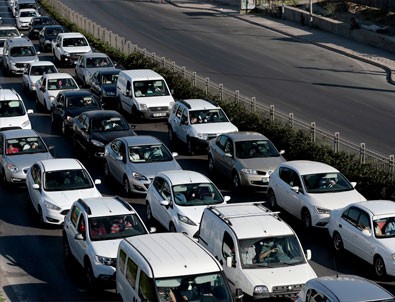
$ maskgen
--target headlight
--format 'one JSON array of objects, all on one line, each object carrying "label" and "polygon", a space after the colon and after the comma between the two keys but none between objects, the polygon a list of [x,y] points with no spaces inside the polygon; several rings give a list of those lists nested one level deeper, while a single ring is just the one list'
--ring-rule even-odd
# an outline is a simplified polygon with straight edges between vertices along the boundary
[{"label": "headlight", "polygon": [[141,181],[148,180],[145,176],[136,172],[132,172],[132,177],[136,179],[137,180]]},{"label": "headlight", "polygon": [[9,163],[6,165],[6,166],[9,171],[13,173],[15,173],[19,171],[19,168],[13,164]]},{"label": "headlight", "polygon": [[55,98],[54,96],[49,96],[49,99],[51,103],[54,102]]},{"label": "headlight", "polygon": [[60,211],[61,209],[61,208],[50,202],[46,200],[44,202],[45,207],[52,210]]},{"label": "headlight", "polygon": [[179,220],[184,223],[195,226],[197,225],[191,220],[187,217],[179,214],[177,214]]},{"label": "headlight", "polygon": [[140,110],[143,111],[147,111],[148,110],[148,106],[145,104],[141,104],[140,106]]},{"label": "headlight", "polygon": [[104,147],[104,144],[102,142],[92,139],[94,140],[89,141],[95,146],[100,147]]},{"label": "headlight", "polygon": [[74,121],[73,117],[69,116],[66,116],[66,120],[70,123],[73,123],[73,119]]},{"label": "headlight", "polygon": [[244,168],[240,170],[242,171],[240,172],[247,174],[255,174],[256,176],[257,172],[257,171],[253,169]]},{"label": "headlight", "polygon": [[28,120],[22,123],[22,128],[28,127],[31,123],[30,124],[30,120]]},{"label": "headlight", "polygon": [[12,61],[10,61],[10,64],[13,66],[17,65],[16,64],[16,62]]},{"label": "headlight", "polygon": [[317,208],[315,208],[318,214],[326,214],[330,215],[331,211],[328,209],[316,207]]},{"label": "headlight", "polygon": [[96,255],[95,258],[96,262],[109,266],[111,266],[115,261],[115,259],[107,257]]},{"label": "headlight", "polygon": [[206,133],[197,133],[197,137],[200,139],[205,140],[207,140],[208,136]]},{"label": "headlight", "polygon": [[261,285],[259,285],[254,288],[254,295],[258,295],[267,294],[269,292],[267,286]]}]

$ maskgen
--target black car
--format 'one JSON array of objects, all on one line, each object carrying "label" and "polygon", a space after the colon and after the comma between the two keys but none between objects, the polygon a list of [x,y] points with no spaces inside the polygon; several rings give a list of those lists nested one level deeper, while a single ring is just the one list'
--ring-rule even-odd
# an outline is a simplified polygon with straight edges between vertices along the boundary
[{"label": "black car", "polygon": [[110,109],[110,108],[114,109],[116,106],[116,86],[118,75],[120,71],[119,69],[111,70],[104,70],[106,69],[97,71],[92,75],[91,82],[90,90],[92,94],[96,96],[100,101],[103,107]]},{"label": "black car", "polygon": [[96,110],[92,111],[84,112],[74,118],[73,132],[73,144],[77,152],[85,157],[92,158],[103,158],[104,156],[105,145],[116,138],[126,136],[133,136],[137,134],[132,130],[136,127],[133,125],[129,125],[126,119],[119,112],[112,110]]},{"label": "black car", "polygon": [[56,40],[57,34],[65,32],[65,29],[60,25],[45,25],[41,30],[38,35],[39,44],[40,50],[44,52],[44,51],[48,50],[51,51],[52,45],[52,41]]},{"label": "black car", "polygon": [[83,112],[95,110],[101,110],[102,108],[98,101],[90,92],[82,90],[67,90],[59,92],[59,93],[53,103],[51,114],[52,127],[55,129],[61,129],[62,133],[66,135],[73,129],[73,125],[74,117],[82,113]]},{"label": "black car", "polygon": [[28,35],[30,39],[34,39],[38,38],[39,34],[43,27],[47,25],[51,25],[55,24],[55,22],[51,17],[47,16],[37,16],[39,17],[34,17],[30,22],[29,27],[29,31]]}]

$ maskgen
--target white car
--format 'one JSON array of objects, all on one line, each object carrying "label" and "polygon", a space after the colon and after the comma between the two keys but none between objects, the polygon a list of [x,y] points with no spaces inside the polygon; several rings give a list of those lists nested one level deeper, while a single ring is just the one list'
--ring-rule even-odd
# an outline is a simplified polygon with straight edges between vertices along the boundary
[{"label": "white car", "polygon": [[86,198],[78,199],[72,206],[70,212],[66,215],[62,234],[63,236],[63,245],[65,260],[70,260],[73,256],[83,268],[85,272],[86,280],[88,287],[93,290],[97,290],[98,281],[114,280],[116,272],[116,261],[119,243],[125,238],[149,233],[146,227],[138,214],[130,204],[126,201],[117,197],[98,197],[94,198]]},{"label": "white car", "polygon": [[4,41],[9,38],[16,37],[21,37],[21,34],[15,26],[5,25],[0,25],[0,57],[4,56],[3,55],[3,51]]},{"label": "white car", "polygon": [[367,200],[355,189],[356,183],[350,183],[348,179],[339,171],[333,167],[324,163],[304,160],[297,160],[285,162],[279,165],[269,177],[268,202],[272,209],[278,206],[302,221],[305,228],[314,227],[324,228],[327,226],[332,210],[344,207],[354,202]]},{"label": "white car", "polygon": [[210,140],[223,133],[237,132],[238,128],[232,123],[219,105],[211,101],[200,99],[189,99],[185,100],[181,100],[176,102],[171,111],[168,120],[168,131],[170,142],[174,145],[178,140],[186,144],[188,153],[192,155],[197,149],[207,149]]},{"label": "white car", "polygon": [[16,17],[16,24],[18,29],[21,30],[25,30],[29,29],[29,25],[32,18],[39,16],[40,16],[36,9],[30,8],[19,9],[17,16]]},{"label": "white car", "polygon": [[333,211],[328,226],[329,234],[333,240],[335,251],[339,252],[346,250],[357,256],[373,266],[377,277],[382,278],[388,275],[395,276],[395,263],[394,259],[395,243],[395,202],[387,200],[370,200],[361,202],[354,203],[344,208]]},{"label": "white car", "polygon": [[51,74],[44,74],[36,83],[36,102],[42,105],[48,112],[51,111],[53,101],[56,97],[60,91],[67,90],[78,90],[80,89],[78,85],[74,79],[70,74],[66,73],[53,73]]},{"label": "white car", "polygon": [[185,170],[179,171],[169,171],[159,172],[155,177],[147,192],[146,201],[147,218],[152,221],[157,221],[167,229],[172,232],[183,232],[196,239],[202,214],[205,208],[211,205],[225,204],[230,200],[230,196],[223,196],[211,180],[205,176],[197,172]]},{"label": "white car", "polygon": [[101,197],[101,194],[95,186],[101,182],[98,178],[94,181],[82,163],[75,159],[71,158],[60,158],[58,159],[43,160],[35,162],[27,173],[26,179],[26,183],[30,200],[39,217],[41,223],[55,224],[58,225],[62,224],[66,215],[75,201],[80,198]]},{"label": "white car", "polygon": [[38,62],[34,62],[27,64],[24,70],[22,77],[22,81],[23,89],[29,93],[33,93],[36,89],[35,83],[40,79],[43,74],[55,73],[59,73],[55,65],[50,61],[36,61]]},{"label": "white car", "polygon": [[0,85],[0,130],[15,129],[31,129],[31,123],[28,115],[33,113],[33,109],[26,109],[23,101],[20,95],[13,89],[2,89]]}]

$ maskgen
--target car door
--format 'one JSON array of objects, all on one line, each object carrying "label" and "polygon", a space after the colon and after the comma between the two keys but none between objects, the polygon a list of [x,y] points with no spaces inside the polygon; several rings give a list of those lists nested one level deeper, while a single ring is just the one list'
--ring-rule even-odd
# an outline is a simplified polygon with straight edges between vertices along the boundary
[{"label": "car door", "polygon": [[227,176],[231,176],[233,167],[233,158],[228,155],[234,156],[234,152],[233,143],[231,139],[227,136],[226,135],[222,135],[221,139],[216,142],[218,142],[216,151],[217,149],[216,162],[217,166],[216,166],[221,173]]},{"label": "car door", "polygon": [[[307,203],[301,181],[299,174],[295,171],[291,169],[290,174],[289,183],[287,184],[285,192],[285,200],[287,211],[296,217],[300,217],[301,213],[301,210],[305,205],[308,206]],[[298,190],[296,193],[292,188],[297,186]]]},{"label": "car door", "polygon": [[86,136],[87,126],[87,117],[85,114],[81,114],[76,118],[74,119],[74,123],[73,127],[74,131],[74,136],[73,136],[76,147],[79,147],[85,149],[85,145],[84,140]]},{"label": "car door", "polygon": [[75,238],[77,234],[83,234],[83,238],[86,238],[86,224],[84,216],[80,208],[76,205],[74,205],[71,210],[71,219],[68,219],[65,223],[65,229],[70,247],[72,253],[79,263],[83,265],[83,260],[86,248],[86,244],[84,239],[82,240]]},{"label": "car door", "polygon": [[[27,174],[27,180],[26,178],[27,186],[28,194],[29,194],[31,201],[37,212],[38,210],[38,206],[42,197],[42,186],[41,181],[43,172],[40,166],[36,162],[31,168]],[[34,189],[33,186],[35,184],[39,185],[39,189]]]},{"label": "car door", "polygon": [[44,90],[46,90],[46,85],[47,81],[45,76],[43,76],[37,81],[36,86],[36,98],[39,102],[39,103],[43,105],[44,103]]},{"label": "car door", "polygon": [[63,94],[59,94],[55,99],[53,103],[53,117],[52,119],[53,123],[57,123],[59,125],[64,115],[65,105],[65,98]]},{"label": "car door", "polygon": [[158,176],[157,176],[152,183],[153,188],[152,186],[151,190],[152,194],[150,194],[151,200],[150,204],[153,216],[158,222],[167,228],[168,228],[168,224],[167,211],[166,207],[162,206],[161,203],[164,199],[162,195],[163,186],[165,185],[166,181],[162,177]]},{"label": "car door", "polygon": [[[232,237],[230,233],[227,230],[223,231],[222,241],[214,244],[221,244],[220,248],[221,252],[218,256],[218,259],[222,266],[223,266],[224,272],[231,288],[231,292],[236,292],[236,288],[240,287],[238,278],[240,267],[241,262],[238,258],[238,254],[236,241]],[[232,266],[230,267],[227,266],[227,257],[232,257]]]},{"label": "car door", "polygon": [[27,64],[24,69],[22,77],[23,87],[25,88],[29,88],[29,77],[31,68],[31,64]]},{"label": "car door", "polygon": [[[125,147],[126,149],[125,143],[120,140],[116,139],[118,140],[114,140],[111,144],[111,151],[106,158],[109,169],[111,174],[117,182],[122,183],[123,181],[123,176],[125,172],[125,164],[127,161]],[[122,155],[122,161],[120,158]]]},{"label": "car door", "polygon": [[[172,118],[171,125],[172,123],[172,129],[178,138],[182,140],[182,134],[181,119],[183,112],[184,107],[180,105],[178,105]],[[184,140],[182,141],[185,141],[185,137]]]},{"label": "car door", "polygon": [[100,80],[100,74],[99,72],[95,72],[92,76],[91,80],[91,84],[90,89],[91,93],[97,97],[98,98],[100,98],[101,95],[100,94],[101,88],[100,90],[101,85]]},{"label": "car door", "polygon": [[84,77],[84,73],[83,72],[85,61],[85,57],[81,56],[80,56],[76,64],[75,69],[75,74],[77,79],[81,81]]}]

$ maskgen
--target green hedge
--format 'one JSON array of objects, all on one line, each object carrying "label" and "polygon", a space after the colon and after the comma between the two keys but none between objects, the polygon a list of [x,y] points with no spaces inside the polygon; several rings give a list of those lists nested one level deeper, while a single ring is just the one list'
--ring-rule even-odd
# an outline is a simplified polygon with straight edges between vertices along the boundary
[{"label": "green hedge", "polygon": [[357,189],[368,199],[386,199],[395,200],[395,179],[392,174],[384,171],[380,171],[368,164],[361,165],[355,156],[344,152],[335,153],[330,147],[314,144],[310,139],[309,135],[300,130],[296,130],[280,123],[271,121],[263,117],[259,114],[250,112],[241,105],[234,103],[224,103],[219,100],[217,96],[206,95],[204,91],[192,86],[190,82],[183,79],[180,75],[162,67],[151,59],[145,57],[140,53],[136,52],[126,56],[111,47],[78,28],[60,15],[49,6],[47,0],[42,0],[41,3],[43,8],[56,20],[71,31],[75,31],[82,32],[89,40],[93,48],[98,50],[107,54],[115,61],[126,69],[135,69],[146,68],[155,70],[163,76],[169,85],[174,91],[173,95],[175,99],[200,98],[209,98],[218,102],[231,118],[238,127],[240,131],[256,131],[262,133],[272,140],[278,149],[286,151],[285,156],[287,160],[310,160],[324,162],[339,169],[349,180],[357,182]]}]

